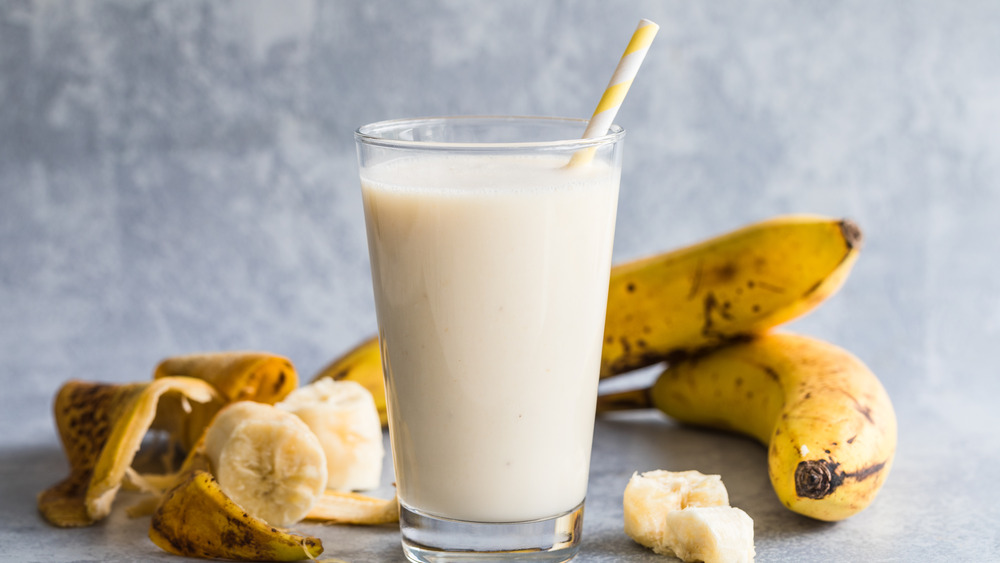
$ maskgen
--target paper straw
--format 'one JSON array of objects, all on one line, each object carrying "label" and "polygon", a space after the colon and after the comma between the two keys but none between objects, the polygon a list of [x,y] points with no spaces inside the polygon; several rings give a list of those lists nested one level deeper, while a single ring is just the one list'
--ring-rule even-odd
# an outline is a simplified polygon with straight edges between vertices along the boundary
[{"label": "paper straw", "polygon": [[[647,19],[641,19],[628,44],[592,116],[582,138],[592,138],[605,135],[610,127],[638,71],[659,28],[657,24]],[[568,165],[574,166],[590,162],[596,148],[590,148],[576,152]]]}]

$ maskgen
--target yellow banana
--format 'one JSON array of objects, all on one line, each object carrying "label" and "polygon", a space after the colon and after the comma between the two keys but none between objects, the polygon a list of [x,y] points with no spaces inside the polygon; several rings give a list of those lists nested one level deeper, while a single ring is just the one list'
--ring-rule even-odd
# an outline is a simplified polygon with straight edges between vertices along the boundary
[{"label": "yellow banana", "polygon": [[227,497],[211,474],[201,469],[189,472],[187,478],[167,493],[152,516],[149,532],[150,539],[158,546],[168,552],[182,556],[250,561],[294,561],[314,558],[324,551],[319,538],[298,535],[270,525],[249,513]]},{"label": "yellow banana", "polygon": [[313,382],[323,378],[331,378],[337,381],[354,381],[366,388],[372,394],[382,427],[387,424],[387,408],[379,342],[378,337],[370,337],[328,364],[313,378]]},{"label": "yellow banana", "polygon": [[[663,361],[687,356],[702,349],[760,332],[807,313],[841,287],[859,253],[862,236],[859,227],[852,221],[805,215],[788,215],[757,223],[692,246],[615,266],[611,272],[601,369],[602,379]],[[387,420],[379,341],[373,336],[325,366],[313,380],[324,377],[357,381],[373,393],[383,426]]]},{"label": "yellow banana", "polygon": [[601,378],[623,373],[668,359],[675,359],[743,336],[760,332],[805,314],[839,289],[857,258],[862,237],[860,229],[851,221],[804,215],[788,215],[757,223],[685,248],[616,266],[611,273],[601,366]]},{"label": "yellow banana", "polygon": [[876,376],[858,359],[839,347],[808,337],[784,333],[769,333],[670,364],[650,389],[599,398],[599,410],[653,406],[682,422],[738,432],[751,436],[767,446],[770,481],[781,502],[791,510],[820,520],[833,521],[844,519],[868,507],[885,481],[893,461],[897,438],[897,424],[890,398]]}]

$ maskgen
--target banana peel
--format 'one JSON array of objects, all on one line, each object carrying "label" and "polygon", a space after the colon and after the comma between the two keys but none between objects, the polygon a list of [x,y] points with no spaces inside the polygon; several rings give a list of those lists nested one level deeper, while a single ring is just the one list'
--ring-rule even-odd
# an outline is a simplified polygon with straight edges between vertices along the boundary
[{"label": "banana peel", "polygon": [[200,469],[195,469],[186,473],[185,479],[167,492],[151,518],[149,536],[153,543],[167,552],[183,556],[251,561],[294,561],[306,559],[314,559],[324,550],[320,538],[295,534],[283,529],[274,527],[249,513],[226,496],[210,472]]},{"label": "banana peel", "polygon": [[306,516],[306,520],[313,520],[328,524],[377,525],[399,522],[398,500],[395,498],[387,500],[351,492],[345,492],[328,489]]},{"label": "banana peel", "polygon": [[64,384],[57,393],[54,409],[58,431],[70,465],[70,475],[39,494],[37,501],[40,512],[47,522],[59,527],[89,526],[107,516],[116,495],[122,485],[145,436],[157,417],[157,405],[163,397],[173,397],[179,405],[190,403],[200,404],[218,400],[218,394],[214,387],[202,380],[184,377],[165,377],[151,382],[124,384],[111,384],[72,380]]},{"label": "banana peel", "polygon": [[166,358],[157,365],[153,374],[154,379],[181,376],[200,379],[212,385],[218,391],[219,399],[189,408],[174,399],[165,402],[158,417],[163,420],[163,424],[174,429],[172,436],[181,447],[189,452],[204,432],[217,412],[227,403],[243,400],[272,404],[279,402],[298,386],[298,375],[290,360],[282,356],[261,352],[230,351],[193,354]]}]

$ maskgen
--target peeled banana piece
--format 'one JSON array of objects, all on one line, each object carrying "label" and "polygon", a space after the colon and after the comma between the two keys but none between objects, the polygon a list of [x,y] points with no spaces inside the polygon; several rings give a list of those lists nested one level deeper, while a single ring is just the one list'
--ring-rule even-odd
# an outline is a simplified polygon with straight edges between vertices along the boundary
[{"label": "peeled banana piece", "polygon": [[623,495],[624,525],[626,534],[635,541],[659,554],[674,555],[685,561],[703,561],[707,563],[735,563],[752,561],[754,556],[752,520],[742,510],[729,506],[728,493],[719,475],[706,475],[694,470],[677,472],[657,470],[631,476]]},{"label": "peeled banana piece", "polygon": [[316,558],[324,550],[320,539],[291,533],[273,526],[230,499],[210,473],[202,470],[196,470],[189,473],[186,479],[169,491],[152,516],[148,536],[158,546],[168,552],[183,556],[251,561],[293,561]]},{"label": "peeled banana piece", "polygon": [[285,527],[301,521],[314,506],[325,490],[327,481],[327,465],[324,450],[318,438],[303,421],[294,415],[270,405],[249,401],[239,401],[223,407],[206,431],[203,451],[211,464],[212,472],[225,494],[248,512],[274,526]]},{"label": "peeled banana piece", "polygon": [[313,383],[326,379],[331,379],[335,381],[352,381],[361,385],[371,393],[381,423],[383,427],[388,423],[386,400],[379,342],[378,337],[372,337],[361,342],[326,365],[313,379]]},{"label": "peeled banana piece", "polygon": [[300,418],[316,435],[324,451],[327,465],[327,479],[326,488],[341,491],[368,490],[377,488],[380,483],[384,454],[381,421],[371,393],[356,381],[336,381],[331,378],[323,378],[294,391],[283,400],[275,405],[278,409],[289,412]]},{"label": "peeled banana piece", "polygon": [[872,502],[885,481],[892,464],[897,441],[897,422],[890,398],[876,376],[859,359],[839,347],[813,338],[787,333],[767,333],[745,342],[732,344],[702,355],[670,364],[649,391],[650,403],[678,421],[748,434],[768,447],[769,478],[780,501],[792,511],[820,520],[835,521],[854,515]]},{"label": "peeled banana piece", "polygon": [[751,518],[739,508],[728,506],[714,506],[710,507],[695,507],[672,512],[666,515],[665,524],[670,531],[671,540],[670,549],[673,554],[685,561],[700,561],[706,563],[751,563],[754,559],[755,551],[753,545],[753,523]]}]

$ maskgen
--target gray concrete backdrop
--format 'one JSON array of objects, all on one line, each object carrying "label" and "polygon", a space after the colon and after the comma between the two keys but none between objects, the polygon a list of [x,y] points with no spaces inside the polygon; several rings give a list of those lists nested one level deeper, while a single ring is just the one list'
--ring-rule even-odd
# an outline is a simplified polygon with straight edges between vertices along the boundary
[{"label": "gray concrete backdrop", "polygon": [[[805,212],[853,218],[866,233],[865,249],[848,283],[834,299],[791,328],[831,340],[860,356],[886,384],[900,414],[900,458],[884,494],[885,512],[860,525],[885,531],[878,560],[984,560],[1000,558],[996,396],[1000,396],[995,356],[1000,329],[997,217],[1000,192],[1000,2],[936,1],[459,1],[0,1],[0,430],[10,461],[1,476],[15,475],[19,460],[59,459],[29,452],[59,450],[48,406],[57,387],[68,378],[128,381],[147,378],[161,357],[204,350],[254,348],[288,355],[305,377],[375,329],[352,131],[366,121],[431,114],[535,114],[589,117],[639,17],[654,19],[662,29],[616,121],[628,129],[615,256],[618,261],[671,248],[780,213]],[[770,558],[835,560],[841,552],[817,533],[782,548],[784,534],[761,537]],[[25,481],[13,508],[3,509],[4,519],[31,518],[35,481]],[[906,549],[907,514],[923,509],[920,552]],[[32,523],[22,536],[42,545],[57,537]],[[957,470],[978,487],[951,489]],[[21,559],[10,535],[0,555]],[[110,557],[91,545],[94,559]]]}]

